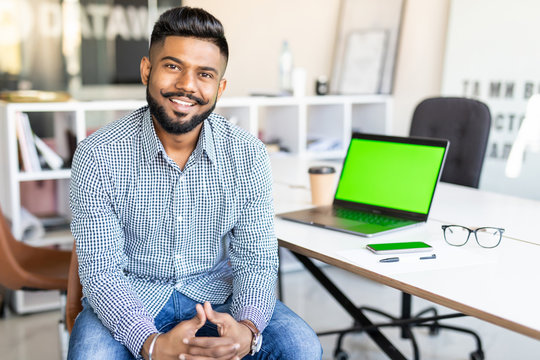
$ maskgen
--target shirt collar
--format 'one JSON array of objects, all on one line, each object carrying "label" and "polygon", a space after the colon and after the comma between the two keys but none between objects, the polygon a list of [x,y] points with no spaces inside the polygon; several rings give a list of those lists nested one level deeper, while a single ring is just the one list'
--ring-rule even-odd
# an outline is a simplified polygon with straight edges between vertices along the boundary
[{"label": "shirt collar", "polygon": [[155,131],[149,108],[144,113],[142,121],[142,135],[143,151],[145,158],[147,164],[151,162],[160,152],[164,152],[164,148]]},{"label": "shirt collar", "polygon": [[206,153],[207,157],[208,157],[212,164],[215,164],[215,145],[212,132],[211,124],[209,124],[208,117],[203,123],[197,144],[193,152],[191,157],[193,161],[188,160],[188,164],[186,164],[186,167],[190,165],[190,163],[197,163],[200,159],[203,153]]},{"label": "shirt collar", "polygon": [[[165,153],[163,146],[156,133],[150,113],[149,109],[143,114],[142,129],[142,139],[146,161],[148,163],[150,162],[161,152]],[[199,160],[203,152],[205,152],[212,163],[215,164],[216,160],[215,145],[211,125],[208,120],[210,117],[203,122],[200,136],[192,155],[196,163]]]},{"label": "shirt collar", "polygon": [[200,137],[205,142],[203,147],[208,157],[213,164],[217,163],[216,162],[216,157],[215,144],[212,130],[212,126],[209,120],[211,116],[210,116],[203,122],[202,133]]}]

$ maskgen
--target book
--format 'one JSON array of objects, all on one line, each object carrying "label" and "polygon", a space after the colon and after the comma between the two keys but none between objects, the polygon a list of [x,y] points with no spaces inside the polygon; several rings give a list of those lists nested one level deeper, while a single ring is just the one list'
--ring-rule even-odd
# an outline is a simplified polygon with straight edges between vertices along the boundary
[{"label": "book", "polygon": [[32,129],[30,123],[29,118],[27,114],[22,112],[18,112],[16,120],[16,127],[19,144],[23,161],[24,170],[29,172],[40,171],[41,167]]},{"label": "book", "polygon": [[53,170],[58,170],[62,168],[64,161],[58,154],[47,145],[44,141],[34,134],[34,140],[36,147],[39,151],[45,161],[46,165],[47,165]]},{"label": "book", "polygon": [[27,143],[25,137],[24,129],[22,124],[22,120],[20,120],[20,117],[17,113],[17,117],[15,122],[17,138],[19,147],[20,154],[20,158],[22,166],[21,169],[28,172],[32,171],[31,166],[31,162],[28,148]]}]

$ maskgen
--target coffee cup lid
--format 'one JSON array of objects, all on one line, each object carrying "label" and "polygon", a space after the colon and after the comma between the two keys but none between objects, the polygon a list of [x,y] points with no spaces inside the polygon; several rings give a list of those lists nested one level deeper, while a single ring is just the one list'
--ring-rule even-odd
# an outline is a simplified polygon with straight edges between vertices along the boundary
[{"label": "coffee cup lid", "polygon": [[315,167],[310,167],[308,171],[309,174],[328,174],[335,173],[335,168],[331,166],[313,166]]}]

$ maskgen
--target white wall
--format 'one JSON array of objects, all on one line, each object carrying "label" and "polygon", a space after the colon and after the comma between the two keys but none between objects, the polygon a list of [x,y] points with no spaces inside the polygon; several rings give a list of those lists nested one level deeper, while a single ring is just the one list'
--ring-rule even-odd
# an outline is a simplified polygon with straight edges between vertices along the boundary
[{"label": "white wall", "polygon": [[334,40],[336,31],[339,6],[339,1],[317,0],[259,0],[255,1],[243,0],[184,0],[183,5],[203,8],[213,14],[223,23],[230,48],[230,57],[226,77],[228,81],[228,87],[224,96],[246,96],[252,91],[277,91],[279,70],[278,62],[283,40],[288,40],[293,56],[295,66],[304,67],[307,71],[308,94],[313,94],[315,80],[318,75],[330,75]]},{"label": "white wall", "polygon": [[393,132],[398,135],[408,135],[411,120],[415,106],[423,99],[427,97],[440,95],[443,70],[444,55],[450,0],[407,0],[402,27],[401,40],[397,64],[394,91],[394,119]]},{"label": "white wall", "polygon": [[[239,0],[184,0],[185,5],[204,8],[216,16],[224,24],[230,47],[230,61],[226,76],[229,81],[225,96],[239,96],[248,95],[250,91],[276,91],[278,87],[278,59],[283,39],[289,40],[296,66],[304,67],[307,71],[308,94],[313,94],[315,78],[320,75],[331,75],[335,39],[338,22],[340,1],[316,0],[261,0],[257,1]],[[449,4],[450,0],[406,0],[394,88],[394,117],[393,133],[401,135],[407,134],[412,113],[417,103],[425,97],[436,95],[440,92]]]},{"label": "white wall", "polygon": [[[520,128],[520,124],[524,117],[529,97],[534,93],[540,93],[540,66],[540,44],[537,39],[540,28],[538,17],[540,10],[540,1],[533,0],[453,0],[449,18],[449,29],[442,86],[444,95],[473,97],[487,104],[492,115],[492,126],[480,184],[481,189],[510,194],[540,200],[538,181],[540,177],[540,154],[526,150],[522,171],[517,178],[510,178],[505,175],[505,169],[509,152]],[[486,7],[491,10],[486,14]]]}]

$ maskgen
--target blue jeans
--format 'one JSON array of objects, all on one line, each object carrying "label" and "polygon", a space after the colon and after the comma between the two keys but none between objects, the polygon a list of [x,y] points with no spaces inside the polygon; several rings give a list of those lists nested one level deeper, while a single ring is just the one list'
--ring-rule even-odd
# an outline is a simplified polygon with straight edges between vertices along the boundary
[{"label": "blue jeans", "polygon": [[[261,349],[255,356],[247,356],[243,359],[270,360],[274,359],[299,360],[316,360],[322,358],[322,349],[319,341],[313,330],[300,317],[278,300],[271,320],[263,332],[263,341]],[[103,326],[86,299],[83,299],[83,310],[77,317],[71,334],[69,343],[68,360],[104,360],[109,359],[120,360],[135,359],[128,349],[114,339],[107,328]],[[155,319],[155,325],[159,331],[166,332],[173,328],[179,322],[193,317],[196,313],[195,307],[196,302],[175,290],[171,297]],[[214,324],[208,322],[198,331],[197,336],[218,336],[217,330]],[[230,300],[224,304],[212,305],[217,312],[229,312]]]}]

